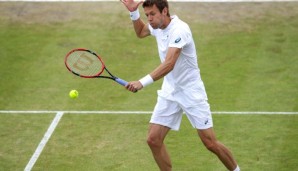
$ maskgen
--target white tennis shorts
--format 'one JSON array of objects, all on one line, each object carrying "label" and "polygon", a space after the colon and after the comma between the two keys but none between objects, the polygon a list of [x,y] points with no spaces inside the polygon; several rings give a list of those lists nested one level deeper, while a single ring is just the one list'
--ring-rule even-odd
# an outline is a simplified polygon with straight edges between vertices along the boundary
[{"label": "white tennis shorts", "polygon": [[194,128],[199,129],[207,129],[213,127],[213,122],[209,103],[205,100],[203,100],[198,103],[194,106],[189,106],[180,101],[180,103],[176,101],[166,99],[160,96],[158,96],[157,102],[155,107],[151,118],[150,123],[157,124],[168,127],[173,130],[179,131],[177,130],[179,130],[182,118],[183,110]]}]

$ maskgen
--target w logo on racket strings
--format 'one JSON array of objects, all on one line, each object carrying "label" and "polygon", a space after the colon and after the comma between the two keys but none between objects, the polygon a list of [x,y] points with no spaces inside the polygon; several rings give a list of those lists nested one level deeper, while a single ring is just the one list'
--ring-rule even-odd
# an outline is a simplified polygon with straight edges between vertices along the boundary
[{"label": "w logo on racket strings", "polygon": [[77,62],[73,64],[73,67],[81,71],[83,71],[89,69],[89,65],[90,66],[93,64],[94,60],[92,60],[92,58],[84,53],[83,52],[80,56],[80,58],[76,61]]}]

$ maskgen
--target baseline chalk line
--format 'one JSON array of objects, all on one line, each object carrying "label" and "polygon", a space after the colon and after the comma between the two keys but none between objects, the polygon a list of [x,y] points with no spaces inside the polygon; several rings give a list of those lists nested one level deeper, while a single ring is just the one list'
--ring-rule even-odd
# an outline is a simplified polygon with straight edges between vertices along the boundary
[{"label": "baseline chalk line", "polygon": [[[60,111],[40,110],[32,111],[10,110],[0,110],[0,114],[50,114],[54,113],[73,114],[152,114],[153,111]],[[294,115],[298,114],[298,112],[294,111],[290,112],[291,111],[286,112],[288,111],[211,111],[212,114],[226,114],[243,115],[247,114],[266,115]]]},{"label": "baseline chalk line", "polygon": [[25,168],[24,171],[31,171],[31,170],[39,157],[42,151],[55,129],[58,124],[64,113],[62,112],[58,112],[52,122],[48,129],[43,138],[39,144],[37,148]]}]

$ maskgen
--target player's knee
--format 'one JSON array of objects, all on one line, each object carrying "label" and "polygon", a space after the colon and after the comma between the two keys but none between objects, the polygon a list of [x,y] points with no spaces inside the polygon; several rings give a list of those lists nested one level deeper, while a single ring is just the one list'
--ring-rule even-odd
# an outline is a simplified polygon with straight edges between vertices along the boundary
[{"label": "player's knee", "polygon": [[206,148],[210,151],[214,153],[216,153],[217,149],[218,149],[218,145],[216,141],[209,141],[209,142],[204,144]]},{"label": "player's knee", "polygon": [[152,137],[149,136],[147,139],[147,144],[152,148],[157,148],[162,146],[162,143],[159,139]]}]

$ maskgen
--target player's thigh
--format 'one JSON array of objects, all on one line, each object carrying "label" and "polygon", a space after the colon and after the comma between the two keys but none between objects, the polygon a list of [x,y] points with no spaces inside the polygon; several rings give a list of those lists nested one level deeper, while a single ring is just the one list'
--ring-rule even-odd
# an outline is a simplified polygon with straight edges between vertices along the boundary
[{"label": "player's thigh", "polygon": [[201,130],[207,129],[213,127],[213,122],[212,115],[210,110],[210,106],[207,101],[201,101],[203,102],[199,103],[195,106],[187,107],[183,107],[186,114],[190,122],[194,128]]},{"label": "player's thigh", "polygon": [[169,128],[173,130],[179,130],[180,124],[181,123],[183,110],[182,109],[177,102],[173,101],[160,97],[158,97],[158,100],[151,117],[150,123],[153,124],[161,125]]},{"label": "player's thigh", "polygon": [[162,125],[156,124],[151,123],[149,126],[148,137],[148,141],[154,141],[163,142],[166,136],[170,129],[171,128]]},{"label": "player's thigh", "polygon": [[198,134],[201,140],[206,147],[207,147],[210,146],[208,147],[212,146],[212,144],[216,143],[217,139],[216,138],[215,132],[214,132],[213,128],[210,128],[206,129],[197,129]]}]

